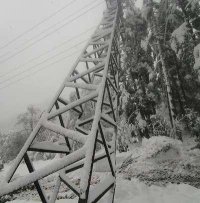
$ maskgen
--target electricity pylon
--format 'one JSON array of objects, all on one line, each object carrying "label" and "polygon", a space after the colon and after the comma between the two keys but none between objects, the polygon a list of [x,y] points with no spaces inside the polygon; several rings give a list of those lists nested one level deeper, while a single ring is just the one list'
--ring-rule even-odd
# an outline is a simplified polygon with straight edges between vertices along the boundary
[{"label": "electricity pylon", "polygon": [[[79,203],[88,203],[96,202],[100,199],[110,190],[112,190],[112,202],[114,201],[115,181],[115,159],[116,143],[118,95],[118,71],[120,67],[120,55],[119,50],[120,32],[119,32],[121,21],[120,22],[119,8],[117,0],[107,1],[107,9],[103,14],[103,18],[96,30],[78,58],[74,65],[53,99],[47,111],[43,114],[18,155],[3,182],[0,186],[0,196],[11,193],[29,184],[34,184],[43,203],[51,202],[55,202],[62,182],[77,195]],[[66,154],[63,158],[53,160],[52,163],[40,169],[35,169],[29,155],[29,151],[31,151]],[[65,145],[61,145],[50,142],[36,142],[36,139],[39,135],[41,129],[46,129],[54,132],[65,138]],[[92,177],[94,173],[94,164],[100,160],[108,164],[109,168],[95,186],[90,187]],[[55,185],[50,197],[48,198],[40,180],[56,172],[57,177]],[[73,111],[77,113],[78,119],[74,130],[65,128],[65,116],[68,111]],[[23,159],[30,173],[14,180],[12,178]],[[75,170],[79,170],[80,178],[80,185],[75,185],[67,175]],[[73,88],[77,98],[73,101],[67,101],[64,92],[68,88]],[[108,139],[105,135],[105,127],[113,127],[112,137]],[[72,151],[71,140],[80,143],[80,148]],[[87,104],[93,107],[92,115],[86,115],[85,111]]]}]

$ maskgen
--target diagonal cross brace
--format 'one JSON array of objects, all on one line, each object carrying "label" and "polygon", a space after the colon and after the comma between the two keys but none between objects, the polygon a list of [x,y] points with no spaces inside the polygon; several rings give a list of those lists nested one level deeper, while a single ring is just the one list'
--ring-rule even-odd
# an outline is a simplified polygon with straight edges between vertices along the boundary
[{"label": "diagonal cross brace", "polygon": [[[79,202],[97,202],[110,188],[114,187],[115,175],[115,170],[111,160],[110,153],[115,153],[115,146],[108,145],[105,138],[102,134],[102,140],[97,138],[97,134],[99,130],[101,119],[107,122],[107,124],[116,129],[116,115],[114,114],[113,99],[117,94],[112,96],[108,86],[114,87],[116,93],[117,84],[112,85],[112,80],[107,80],[110,77],[116,78],[117,70],[113,71],[119,64],[112,66],[111,59],[117,63],[116,53],[111,56],[113,48],[113,41],[119,40],[116,36],[116,25],[119,19],[118,12],[118,8],[115,0],[111,0],[109,9],[104,13],[104,17],[94,34],[88,42],[66,78],[47,109],[47,113],[44,113],[15,160],[13,165],[7,175],[4,182],[4,187],[0,192],[0,196],[4,195],[19,189],[29,184],[34,183],[40,195],[42,202],[46,202],[45,195],[38,181],[43,178],[62,169],[66,172],[62,176],[58,176],[54,190],[50,200],[51,203],[55,202],[62,180],[80,197]],[[82,125],[82,132],[89,132],[87,134],[65,128],[63,114],[72,110],[76,111],[79,115],[79,119],[87,121],[91,116],[84,118],[84,109],[83,104],[87,104],[87,102],[92,102],[95,110],[91,121],[91,129],[85,129]],[[98,192],[96,191],[102,188],[97,186],[94,192],[95,196],[91,196],[90,183],[93,171],[93,166],[94,162],[98,161],[107,156],[111,170],[111,175],[108,182],[105,183],[106,187]],[[55,153],[56,152],[61,153],[65,152],[66,156],[61,159],[57,160],[45,167],[37,170],[31,169],[32,164],[27,155],[27,151],[31,151],[31,146],[34,151],[38,150]],[[58,149],[54,143],[47,146],[48,142],[43,146],[46,143],[35,144],[34,141],[41,128],[44,128],[64,136],[69,146],[65,148],[60,145]],[[69,183],[69,179],[64,176],[67,172],[67,168],[71,168],[70,170],[82,169],[81,176],[80,189]],[[23,159],[24,159],[29,169],[30,174],[24,176],[11,182],[12,177]],[[64,102],[66,101],[62,94],[67,87],[74,87],[78,93],[78,99],[72,102]],[[75,151],[67,150],[70,146],[68,142],[68,138],[82,143],[82,147]],[[97,158],[95,147],[97,143],[104,146],[105,153]],[[89,91],[88,95],[84,96],[80,94],[83,88]],[[78,70],[79,63],[84,64],[86,70]],[[105,92],[106,88],[108,92],[109,100],[105,101]],[[60,121],[58,125],[52,119],[58,117]],[[114,115],[114,119],[107,114],[111,113]],[[97,77],[100,82],[95,84]],[[64,107],[58,106],[59,101]],[[87,74],[90,80],[85,79]],[[82,79],[82,83],[77,82]],[[102,132],[103,124],[100,130]],[[108,103],[108,106],[103,105]],[[80,105],[82,107],[80,111]]]}]

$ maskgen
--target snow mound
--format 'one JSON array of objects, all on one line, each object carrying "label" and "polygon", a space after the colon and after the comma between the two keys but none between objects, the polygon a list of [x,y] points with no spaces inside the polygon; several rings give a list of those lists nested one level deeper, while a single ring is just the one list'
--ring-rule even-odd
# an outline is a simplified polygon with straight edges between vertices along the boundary
[{"label": "snow mound", "polygon": [[119,172],[125,173],[126,175],[131,176],[134,174],[137,176],[139,174],[143,173],[148,173],[149,171],[158,170],[158,168],[163,169],[167,166],[166,165],[172,166],[173,165],[169,163],[178,163],[184,159],[185,155],[183,151],[183,147],[181,142],[168,137],[162,136],[155,136],[148,139],[143,139],[141,147],[133,149],[132,154],[126,157],[119,168]]},{"label": "snow mound", "polygon": [[142,144],[142,148],[140,158],[143,159],[149,159],[151,158],[160,159],[164,160],[181,158],[183,154],[182,151],[182,143],[179,141],[168,137],[162,136],[155,136],[148,139],[143,139]]},{"label": "snow mound", "polygon": [[135,178],[148,185],[155,185],[164,186],[170,183],[175,183],[179,184],[182,183],[191,185],[195,187],[200,188],[200,154],[198,150],[190,150],[191,146],[188,148],[186,144],[168,137],[160,136],[158,137],[153,137],[148,140],[143,140],[142,144],[143,145],[139,147],[132,150],[132,154],[126,158],[123,162],[121,166],[118,170],[124,179],[131,180]]}]

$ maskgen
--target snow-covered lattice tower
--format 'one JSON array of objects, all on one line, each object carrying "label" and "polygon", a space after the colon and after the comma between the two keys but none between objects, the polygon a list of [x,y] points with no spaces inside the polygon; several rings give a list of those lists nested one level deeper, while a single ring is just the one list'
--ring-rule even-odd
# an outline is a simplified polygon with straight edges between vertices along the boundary
[{"label": "snow-covered lattice tower", "polygon": [[[121,22],[119,12],[119,8],[117,0],[111,0],[107,2],[107,9],[103,14],[103,18],[96,30],[87,44],[53,99],[48,109],[42,116],[20,152],[15,160],[0,188],[0,196],[6,195],[32,183],[34,184],[43,203],[50,202],[55,202],[61,186],[63,183],[75,193],[78,197],[77,202],[81,203],[96,202],[110,190],[112,191],[112,197],[110,201],[113,202],[114,197],[115,179],[115,164],[116,134],[117,126],[116,122],[118,101],[117,97],[118,93],[118,71],[120,67],[119,46],[120,34],[119,30]],[[54,159],[51,163],[40,169],[36,169],[30,158],[29,151],[33,151],[64,154],[63,158]],[[65,145],[57,144],[51,141],[40,142],[36,142],[36,138],[40,135],[40,129],[46,129],[62,136],[65,138]],[[91,186],[91,181],[94,174],[94,163],[101,161],[105,165],[107,161],[107,169],[99,175],[99,179],[95,184]],[[56,174],[56,181],[50,196],[46,195],[42,180],[52,174]],[[76,124],[75,129],[66,129],[66,112],[73,111],[77,113],[78,117]],[[21,177],[16,178],[12,180],[17,169],[22,161],[26,163],[29,173]],[[76,94],[76,98],[71,102],[66,100],[65,96],[67,88],[72,88]],[[78,185],[73,182],[68,175],[76,170],[80,176],[80,180]],[[72,150],[71,144],[71,140],[80,143],[78,149]],[[111,136],[105,136],[106,127],[110,129],[113,128]],[[89,115],[85,114],[85,109],[88,104],[92,109]]]}]

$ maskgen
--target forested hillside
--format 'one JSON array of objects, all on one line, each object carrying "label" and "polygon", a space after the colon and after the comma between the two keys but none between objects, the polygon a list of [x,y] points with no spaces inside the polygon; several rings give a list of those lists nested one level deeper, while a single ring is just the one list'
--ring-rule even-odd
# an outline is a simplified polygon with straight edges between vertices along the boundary
[{"label": "forested hillside", "polygon": [[165,135],[182,140],[183,131],[188,131],[188,133],[199,138],[200,132],[200,46],[200,5],[198,0],[164,0],[158,1],[148,0],[144,0],[142,9],[138,9],[135,5],[134,1],[127,0],[123,1],[124,17],[123,15],[124,24],[122,31],[123,35],[122,50],[122,69],[120,77],[121,85],[121,104],[120,113],[121,117],[125,116],[124,122],[129,126],[129,137],[144,137],[148,138],[152,136]]}]

